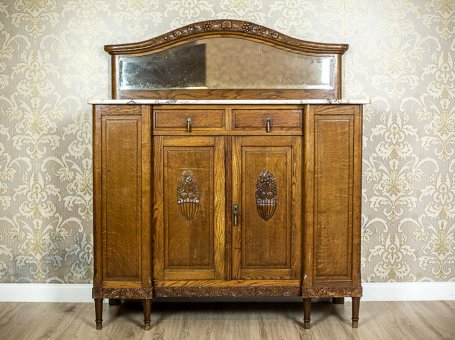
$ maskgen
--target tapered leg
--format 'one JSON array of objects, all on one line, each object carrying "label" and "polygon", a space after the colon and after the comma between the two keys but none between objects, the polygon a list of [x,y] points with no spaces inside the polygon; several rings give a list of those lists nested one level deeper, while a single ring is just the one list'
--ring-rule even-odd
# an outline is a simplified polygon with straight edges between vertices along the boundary
[{"label": "tapered leg", "polygon": [[344,297],[334,297],[336,298],[332,298],[332,303],[335,304],[344,304]]},{"label": "tapered leg", "polygon": [[112,306],[116,306],[120,305],[121,301],[120,299],[109,299],[109,305]]},{"label": "tapered leg", "polygon": [[304,305],[304,328],[306,329],[310,329],[310,324],[311,306],[311,298],[305,298],[303,299]]},{"label": "tapered leg", "polygon": [[359,313],[360,301],[360,297],[352,297],[352,328],[358,328]]},{"label": "tapered leg", "polygon": [[150,329],[151,311],[151,299],[145,299],[144,301],[143,299],[144,315],[144,328],[145,330],[149,330]]},{"label": "tapered leg", "polygon": [[102,320],[103,306],[103,299],[100,298],[96,298],[95,300],[95,304],[96,322],[96,328],[97,330],[101,330],[102,329],[102,325],[103,319]]}]

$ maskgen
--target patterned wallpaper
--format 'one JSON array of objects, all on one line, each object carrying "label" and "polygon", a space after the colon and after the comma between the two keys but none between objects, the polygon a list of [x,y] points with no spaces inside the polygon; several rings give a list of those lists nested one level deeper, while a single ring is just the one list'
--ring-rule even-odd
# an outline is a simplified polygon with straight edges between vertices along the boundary
[{"label": "patterned wallpaper", "polygon": [[364,120],[363,201],[362,227],[363,231],[362,273],[364,281],[455,281],[455,2],[451,0],[250,0],[213,1],[205,0],[12,0],[0,2],[0,282],[50,282],[87,283],[91,281],[93,270],[91,134],[90,107],[86,103],[88,98],[109,98],[109,59],[103,49],[104,44],[136,41],[156,36],[178,26],[210,18],[232,18],[249,20],[304,39],[327,42],[350,43],[350,49],[345,56],[344,88],[346,97],[370,97],[373,103],[366,107]]}]

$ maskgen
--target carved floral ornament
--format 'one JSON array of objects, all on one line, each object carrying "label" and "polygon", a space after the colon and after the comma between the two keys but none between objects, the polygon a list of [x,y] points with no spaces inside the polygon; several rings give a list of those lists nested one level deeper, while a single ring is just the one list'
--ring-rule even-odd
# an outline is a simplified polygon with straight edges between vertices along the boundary
[{"label": "carved floral ornament", "polygon": [[256,188],[256,200],[257,210],[262,219],[266,221],[270,220],[273,216],[276,210],[277,202],[278,202],[277,191],[276,179],[272,172],[266,170],[262,170],[260,174],[257,181]]},{"label": "carved floral ornament", "polygon": [[180,211],[183,216],[188,220],[192,220],[196,214],[199,208],[200,199],[196,181],[193,174],[190,170],[185,170],[182,174],[177,189],[177,202]]},{"label": "carved floral ornament", "polygon": [[335,44],[311,42],[298,39],[276,31],[267,27],[246,21],[238,20],[211,20],[198,22],[184,26],[154,38],[140,42],[121,45],[105,45],[105,51],[112,55],[120,54],[124,55],[129,54],[143,53],[170,45],[175,40],[187,40],[199,37],[212,32],[227,32],[232,35],[249,35],[259,40],[267,41],[293,49],[299,50],[312,53],[330,53],[342,54],[348,49],[348,45],[344,44]]}]

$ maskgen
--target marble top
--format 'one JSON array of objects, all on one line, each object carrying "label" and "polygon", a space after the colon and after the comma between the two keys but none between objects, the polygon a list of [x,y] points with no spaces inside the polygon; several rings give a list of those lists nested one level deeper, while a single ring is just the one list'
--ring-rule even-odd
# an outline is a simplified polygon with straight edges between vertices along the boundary
[{"label": "marble top", "polygon": [[156,99],[94,99],[87,102],[90,104],[145,104],[154,105],[173,104],[177,105],[182,104],[216,104],[222,105],[223,104],[233,105],[237,104],[241,105],[250,104],[288,104],[292,105],[313,104],[370,104],[370,99],[316,99],[294,100],[287,99],[281,100],[238,100],[234,99],[224,100],[196,100]]}]

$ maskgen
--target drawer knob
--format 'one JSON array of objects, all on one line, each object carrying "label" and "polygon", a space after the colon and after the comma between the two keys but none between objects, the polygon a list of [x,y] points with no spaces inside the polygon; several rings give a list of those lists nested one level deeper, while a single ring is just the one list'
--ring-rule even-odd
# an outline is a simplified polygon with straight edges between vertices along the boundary
[{"label": "drawer knob", "polygon": [[187,124],[186,128],[187,132],[191,132],[192,130],[192,119],[191,117],[187,117]]},{"label": "drawer knob", "polygon": [[270,132],[272,131],[271,120],[271,119],[268,115],[266,118],[266,132]]}]

